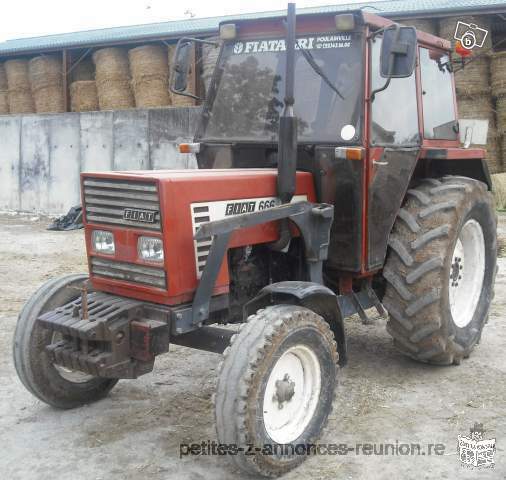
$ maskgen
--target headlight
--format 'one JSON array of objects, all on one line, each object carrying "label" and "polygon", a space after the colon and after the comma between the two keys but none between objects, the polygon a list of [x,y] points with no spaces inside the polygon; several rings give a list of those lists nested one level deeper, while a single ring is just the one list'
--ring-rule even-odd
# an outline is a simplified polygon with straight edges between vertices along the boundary
[{"label": "headlight", "polygon": [[163,262],[164,258],[163,247],[163,243],[161,239],[150,237],[143,236],[138,238],[138,254],[140,259],[151,262]]},{"label": "headlight", "polygon": [[113,255],[115,252],[115,248],[114,237],[112,232],[99,230],[94,230],[92,233],[92,245],[94,250],[98,253]]}]

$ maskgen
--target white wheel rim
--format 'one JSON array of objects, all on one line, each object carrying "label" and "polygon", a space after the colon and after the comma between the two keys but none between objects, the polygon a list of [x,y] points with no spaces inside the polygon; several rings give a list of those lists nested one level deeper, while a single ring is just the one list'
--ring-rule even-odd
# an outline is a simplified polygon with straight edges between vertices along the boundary
[{"label": "white wheel rim", "polygon": [[[70,382],[75,383],[86,383],[90,381],[95,377],[80,371],[72,370],[57,364],[53,363],[53,365],[58,372],[61,377]],[[62,340],[62,335],[58,332],[53,333],[51,343],[55,343]]]},{"label": "white wheel rim", "polygon": [[263,402],[263,418],[266,431],[273,441],[280,444],[291,443],[301,435],[313,417],[318,404],[321,387],[321,376],[319,359],[311,349],[303,345],[297,345],[287,350],[278,360],[274,366],[267,382]]},{"label": "white wheel rim", "polygon": [[472,321],[479,301],[482,290],[485,270],[485,245],[483,232],[479,223],[472,218],[465,223],[459,235],[453,252],[449,283],[449,299],[452,318],[457,327],[464,328]]}]

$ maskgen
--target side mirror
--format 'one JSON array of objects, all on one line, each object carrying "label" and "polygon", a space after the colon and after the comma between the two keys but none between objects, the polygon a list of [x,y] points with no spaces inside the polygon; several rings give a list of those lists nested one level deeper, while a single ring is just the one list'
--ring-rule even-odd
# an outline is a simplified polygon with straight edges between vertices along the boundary
[{"label": "side mirror", "polygon": [[172,66],[171,89],[174,93],[183,93],[187,89],[188,83],[188,78],[192,56],[193,48],[193,41],[189,39],[183,38],[178,41],[174,57],[174,65]]},{"label": "side mirror", "polygon": [[411,76],[414,70],[416,62],[417,40],[416,30],[414,27],[400,26],[396,24],[384,30],[381,50],[380,63],[380,73],[383,78],[403,78]]}]

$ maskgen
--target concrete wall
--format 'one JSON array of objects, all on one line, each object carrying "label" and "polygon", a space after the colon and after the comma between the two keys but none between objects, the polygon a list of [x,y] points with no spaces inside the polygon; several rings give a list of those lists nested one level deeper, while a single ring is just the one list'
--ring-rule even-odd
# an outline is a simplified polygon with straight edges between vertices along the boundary
[{"label": "concrete wall", "polygon": [[134,110],[43,115],[0,116],[0,209],[54,214],[65,213],[70,207],[80,203],[79,173],[83,171],[196,168],[195,156],[191,155],[181,155],[177,149],[178,143],[192,140],[200,112],[200,108],[169,108],[149,110]]}]

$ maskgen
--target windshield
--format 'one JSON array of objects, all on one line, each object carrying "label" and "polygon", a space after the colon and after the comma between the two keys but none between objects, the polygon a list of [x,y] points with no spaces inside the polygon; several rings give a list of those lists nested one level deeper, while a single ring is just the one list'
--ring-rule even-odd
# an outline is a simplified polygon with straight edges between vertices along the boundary
[{"label": "windshield", "polygon": [[[295,113],[299,119],[298,127],[299,141],[337,143],[357,142],[360,138],[363,89],[362,35],[357,32],[298,37],[295,66]],[[239,41],[225,45],[219,64],[215,97],[210,99],[208,111],[199,137],[209,140],[228,141],[232,140],[277,142],[279,117],[283,110],[286,52],[285,40],[280,38],[260,40]],[[306,50],[303,56],[300,49]]]}]

